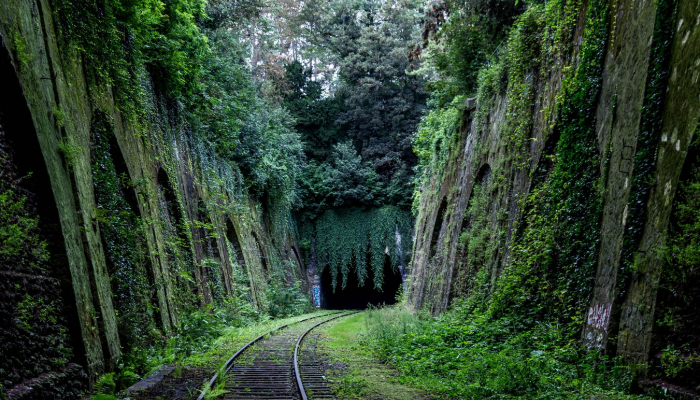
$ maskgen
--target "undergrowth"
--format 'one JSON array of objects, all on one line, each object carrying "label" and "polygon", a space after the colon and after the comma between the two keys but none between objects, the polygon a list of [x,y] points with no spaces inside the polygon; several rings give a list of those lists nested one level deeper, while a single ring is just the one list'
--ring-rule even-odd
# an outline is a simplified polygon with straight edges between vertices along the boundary
[{"label": "undergrowth", "polygon": [[223,307],[212,306],[181,315],[180,327],[175,335],[163,339],[158,345],[147,347],[136,347],[124,355],[117,361],[116,372],[106,374],[99,378],[107,383],[97,388],[98,394],[111,395],[127,388],[166,364],[173,364],[181,366],[210,367],[220,361],[221,354],[228,355],[253,338],[286,323],[302,318],[301,314],[309,309],[305,307],[299,307],[295,295],[287,299],[291,304],[285,304],[285,299],[281,299],[276,308],[264,313],[258,311],[247,301],[232,299]]},{"label": "undergrowth", "polygon": [[370,311],[367,319],[368,331],[364,341],[381,360],[395,366],[402,374],[402,381],[444,398],[457,399],[513,398],[536,399],[589,399],[594,398],[621,399],[638,398],[629,394],[634,376],[629,368],[621,365],[618,359],[612,359],[595,352],[587,353],[565,331],[565,327],[545,321],[528,328],[511,318],[494,319],[479,311],[472,310],[464,303],[460,302],[438,317],[430,317],[426,314],[410,312],[402,305]]}]

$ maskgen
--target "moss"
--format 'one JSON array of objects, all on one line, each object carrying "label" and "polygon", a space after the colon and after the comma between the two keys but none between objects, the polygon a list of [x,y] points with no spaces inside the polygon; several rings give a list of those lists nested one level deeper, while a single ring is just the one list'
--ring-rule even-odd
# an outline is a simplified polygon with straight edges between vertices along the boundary
[{"label": "moss", "polygon": [[617,280],[618,293],[623,293],[633,268],[635,254],[641,241],[647,214],[646,206],[653,183],[653,174],[656,167],[657,155],[657,145],[661,137],[662,122],[661,117],[669,76],[669,67],[671,46],[675,23],[676,0],[657,0],[656,5],[656,16],[650,60],[639,132],[634,160],[634,172],[630,180],[630,193],[628,203],[628,214],[625,230],[622,254],[621,279]]},{"label": "moss", "polygon": [[111,122],[106,112],[95,110],[92,127],[92,171],[96,204],[97,204],[96,216],[105,248],[108,262],[108,268],[118,320],[118,327],[127,352],[136,347],[142,348],[152,346],[161,334],[156,328],[154,318],[155,307],[150,294],[154,289],[148,279],[147,265],[150,261],[145,244],[141,220],[125,199],[132,183],[126,175],[118,175],[112,153],[120,150],[112,148],[115,139]]},{"label": "moss", "polygon": [[22,68],[29,68],[29,63],[30,57],[27,51],[27,45],[26,41],[24,37],[20,35],[16,35],[13,42],[17,60],[18,60]]}]

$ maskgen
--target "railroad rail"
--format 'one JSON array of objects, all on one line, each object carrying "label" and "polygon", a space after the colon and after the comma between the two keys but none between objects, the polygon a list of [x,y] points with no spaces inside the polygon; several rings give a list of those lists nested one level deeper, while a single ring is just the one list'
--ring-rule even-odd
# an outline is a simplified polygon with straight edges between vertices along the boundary
[{"label": "railroad rail", "polygon": [[[204,387],[197,400],[203,400],[208,392],[222,379],[226,379],[224,399],[229,400],[256,399],[287,399],[291,400],[308,399],[302,381],[302,377],[298,363],[299,346],[310,331],[322,324],[354,313],[338,312],[315,316],[281,326],[257,337],[245,345],[229,358],[226,362]],[[309,326],[311,320],[330,316],[332,317]],[[315,392],[319,389],[324,392],[317,382],[313,382],[310,387]]]},{"label": "railroad rail", "polygon": [[[332,320],[357,313],[357,311],[336,316],[318,323],[310,328],[300,336],[295,346],[293,362],[297,386],[302,400],[308,400],[308,396],[307,391],[302,381],[307,380],[309,384],[308,386],[312,391],[314,398],[332,398],[331,391],[326,384],[319,365],[314,361],[312,365],[306,364],[304,370],[300,370],[299,361],[299,352],[300,346],[306,336],[314,329],[319,326]],[[302,378],[303,371],[303,379]]]}]

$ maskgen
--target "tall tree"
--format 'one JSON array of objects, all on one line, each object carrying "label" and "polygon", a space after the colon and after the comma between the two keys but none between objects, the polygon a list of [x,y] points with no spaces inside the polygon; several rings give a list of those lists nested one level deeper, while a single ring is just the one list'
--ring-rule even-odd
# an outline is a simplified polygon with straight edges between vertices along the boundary
[{"label": "tall tree", "polygon": [[413,68],[409,57],[420,28],[420,14],[417,2],[412,0],[343,0],[339,1],[311,0],[304,5],[299,14],[300,35],[308,42],[311,55],[325,65],[327,71],[333,71],[332,80],[324,83],[328,92],[341,102],[335,122],[339,127],[338,142],[345,137],[350,138],[364,160],[372,165],[386,191],[382,194],[384,204],[395,204],[406,206],[410,203],[412,188],[411,181],[416,160],[412,150],[412,138],[424,110],[427,96],[422,78],[408,72]]}]

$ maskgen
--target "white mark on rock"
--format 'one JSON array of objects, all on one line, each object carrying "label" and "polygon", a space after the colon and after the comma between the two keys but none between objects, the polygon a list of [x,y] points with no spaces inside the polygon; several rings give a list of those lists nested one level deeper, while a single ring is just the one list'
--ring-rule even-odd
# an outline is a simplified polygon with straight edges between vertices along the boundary
[{"label": "white mark on rock", "polygon": [[589,308],[589,312],[587,320],[587,324],[592,328],[607,333],[608,323],[609,325],[612,307],[612,303],[608,303],[606,304],[598,304],[594,306]]},{"label": "white mark on rock", "polygon": [[685,21],[681,18],[678,25],[677,30],[677,32],[680,31],[681,28],[684,22]]},{"label": "white mark on rock", "polygon": [[629,179],[627,176],[625,179],[624,188],[627,188],[628,187]]},{"label": "white mark on rock", "polygon": [[622,226],[624,227],[626,223],[626,221],[628,214],[628,205],[626,205],[623,211],[622,222]]},{"label": "white mark on rock", "polygon": [[674,67],[672,74],[670,79],[672,80],[670,81],[674,81],[676,80],[677,72],[677,67]]},{"label": "white mark on rock", "polygon": [[680,151],[680,141],[679,139],[676,143],[675,147],[677,151]]},{"label": "white mark on rock", "polygon": [[682,40],[682,45],[685,45],[689,37],[690,31],[687,31],[683,39]]},{"label": "white mark on rock", "polygon": [[[671,180],[669,180],[666,184],[664,190],[664,194],[665,200],[664,202],[667,207],[670,201],[670,197],[669,195],[671,191],[672,185]],[[657,226],[658,224],[658,215],[657,217]]]},{"label": "white mark on rock", "polygon": [[667,142],[668,139],[667,134],[664,133],[662,136],[662,142]]}]

